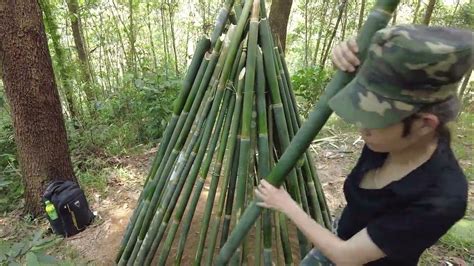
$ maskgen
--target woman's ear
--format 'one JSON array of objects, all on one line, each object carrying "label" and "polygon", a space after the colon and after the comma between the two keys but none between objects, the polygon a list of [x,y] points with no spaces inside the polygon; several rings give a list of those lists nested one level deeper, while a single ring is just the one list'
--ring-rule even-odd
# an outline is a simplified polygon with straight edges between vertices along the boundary
[{"label": "woman's ear", "polygon": [[419,113],[418,115],[420,120],[422,122],[420,127],[418,130],[421,136],[432,132],[436,130],[439,125],[440,124],[439,119],[436,115],[429,113]]}]

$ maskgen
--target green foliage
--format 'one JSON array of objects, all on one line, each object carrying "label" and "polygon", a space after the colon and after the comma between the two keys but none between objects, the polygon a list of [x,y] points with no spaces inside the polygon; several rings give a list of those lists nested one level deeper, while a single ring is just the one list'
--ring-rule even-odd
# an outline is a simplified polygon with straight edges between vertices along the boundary
[{"label": "green foliage", "polygon": [[291,79],[295,95],[300,103],[299,109],[303,116],[307,116],[312,107],[318,100],[323,91],[327,84],[330,80],[332,72],[323,68],[315,67],[309,67],[300,69],[294,73]]},{"label": "green foliage", "polygon": [[85,150],[93,152],[99,152],[103,151],[108,155],[117,155],[126,153],[128,149],[140,144],[144,144],[154,142],[160,138],[166,126],[167,121],[172,112],[173,101],[177,96],[179,89],[180,81],[176,78],[166,78],[163,76],[148,74],[142,77],[134,80],[130,74],[125,76],[130,82],[131,86],[122,88],[113,93],[103,101],[99,101],[95,103],[96,117],[89,119],[83,129],[76,130],[70,129],[71,150]]},{"label": "green foliage", "polygon": [[54,257],[46,254],[46,251],[63,240],[55,236],[45,236],[42,231],[37,230],[33,235],[15,242],[0,241],[0,265],[26,265],[30,266],[45,265],[68,265],[61,262]]},{"label": "green foliage", "polygon": [[467,250],[474,250],[474,238],[471,236],[474,236],[474,221],[465,219],[463,219],[458,222],[442,237],[441,242],[446,245],[450,246],[452,248],[459,249],[460,251]]},{"label": "green foliage", "polygon": [[13,127],[7,113],[0,111],[0,212],[3,212],[11,210],[17,207],[22,195],[24,189],[21,182],[21,176],[18,169],[18,162],[16,158],[16,148],[13,135]]}]

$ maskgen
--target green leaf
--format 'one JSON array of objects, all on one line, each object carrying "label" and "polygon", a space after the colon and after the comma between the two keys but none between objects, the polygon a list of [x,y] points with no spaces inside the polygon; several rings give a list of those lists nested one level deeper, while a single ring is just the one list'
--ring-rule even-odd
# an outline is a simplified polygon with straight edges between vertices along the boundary
[{"label": "green leaf", "polygon": [[55,245],[63,240],[62,238],[52,237],[51,238],[47,238],[43,239],[36,244],[31,248],[32,251],[36,251],[44,249],[46,249]]},{"label": "green leaf", "polygon": [[35,253],[35,254],[37,257],[38,262],[43,265],[45,264],[48,265],[54,265],[58,264],[58,259],[50,255],[45,254],[41,253]]},{"label": "green leaf", "polygon": [[37,257],[35,253],[31,252],[28,252],[26,255],[26,266],[39,266],[40,264]]}]

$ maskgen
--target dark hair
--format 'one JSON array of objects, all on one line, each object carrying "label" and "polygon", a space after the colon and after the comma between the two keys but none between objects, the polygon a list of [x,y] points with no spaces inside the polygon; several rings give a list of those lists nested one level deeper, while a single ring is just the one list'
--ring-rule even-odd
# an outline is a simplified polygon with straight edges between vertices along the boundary
[{"label": "dark hair", "polygon": [[460,107],[459,101],[457,97],[454,96],[442,102],[434,104],[429,105],[422,108],[416,113],[402,120],[403,124],[403,130],[402,137],[408,136],[411,132],[411,128],[413,123],[416,118],[420,118],[418,113],[422,112],[425,113],[430,113],[438,117],[439,121],[439,125],[436,129],[436,132],[440,138],[445,138],[450,144],[451,138],[451,134],[449,129],[446,124],[451,121],[455,120],[458,114]]}]

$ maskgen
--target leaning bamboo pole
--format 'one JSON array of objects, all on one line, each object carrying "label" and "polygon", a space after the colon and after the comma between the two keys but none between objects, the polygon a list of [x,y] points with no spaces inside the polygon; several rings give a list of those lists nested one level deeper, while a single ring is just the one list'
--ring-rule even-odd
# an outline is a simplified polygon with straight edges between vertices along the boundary
[{"label": "leaning bamboo pole", "polygon": [[[335,76],[326,88],[326,90],[303,125],[293,139],[292,144],[287,149],[269,175],[266,179],[272,184],[276,186],[280,186],[305,151],[309,146],[311,142],[326,122],[332,112],[327,103],[329,99],[333,96],[353,78],[353,74],[338,71]],[[359,56],[363,59],[364,58],[371,38],[376,31],[386,26],[390,19],[393,12],[398,4],[399,0],[378,0],[375,6],[361,30],[357,40],[361,52]],[[216,265],[223,265],[227,263],[249,230],[260,214],[261,210],[256,204],[254,200],[245,211],[240,221],[236,226],[226,243],[221,249],[216,261]]]},{"label": "leaning bamboo pole", "polygon": [[[310,247],[307,238],[297,230],[297,238],[293,239],[293,229],[284,215],[266,209],[260,218],[260,208],[256,207],[252,192],[259,180],[266,178],[274,185],[285,185],[291,195],[313,218],[326,227],[330,228],[330,215],[311,155],[307,150],[309,143],[326,120],[330,113],[325,102],[318,103],[308,122],[303,124],[298,114],[297,107],[284,57],[273,40],[266,16],[264,0],[233,1],[226,0],[218,18],[211,39],[200,43],[205,50],[197,50],[187,75],[184,88],[178,100],[142,192],[123,239],[117,259],[118,265],[150,265],[155,258],[158,265],[167,264],[172,260],[175,265],[192,263],[196,265],[221,265],[228,262],[232,265],[271,265],[275,261],[281,264],[292,264],[304,255]],[[385,26],[392,2],[386,0],[378,2],[376,9],[369,18],[358,41],[361,49],[367,46],[368,39],[374,31]],[[322,99],[328,99],[350,79],[350,75],[337,73]],[[199,232],[197,244],[189,249],[192,226]],[[196,211],[200,199],[206,200],[203,214]],[[298,241],[298,251],[292,245],[294,240]]]}]

